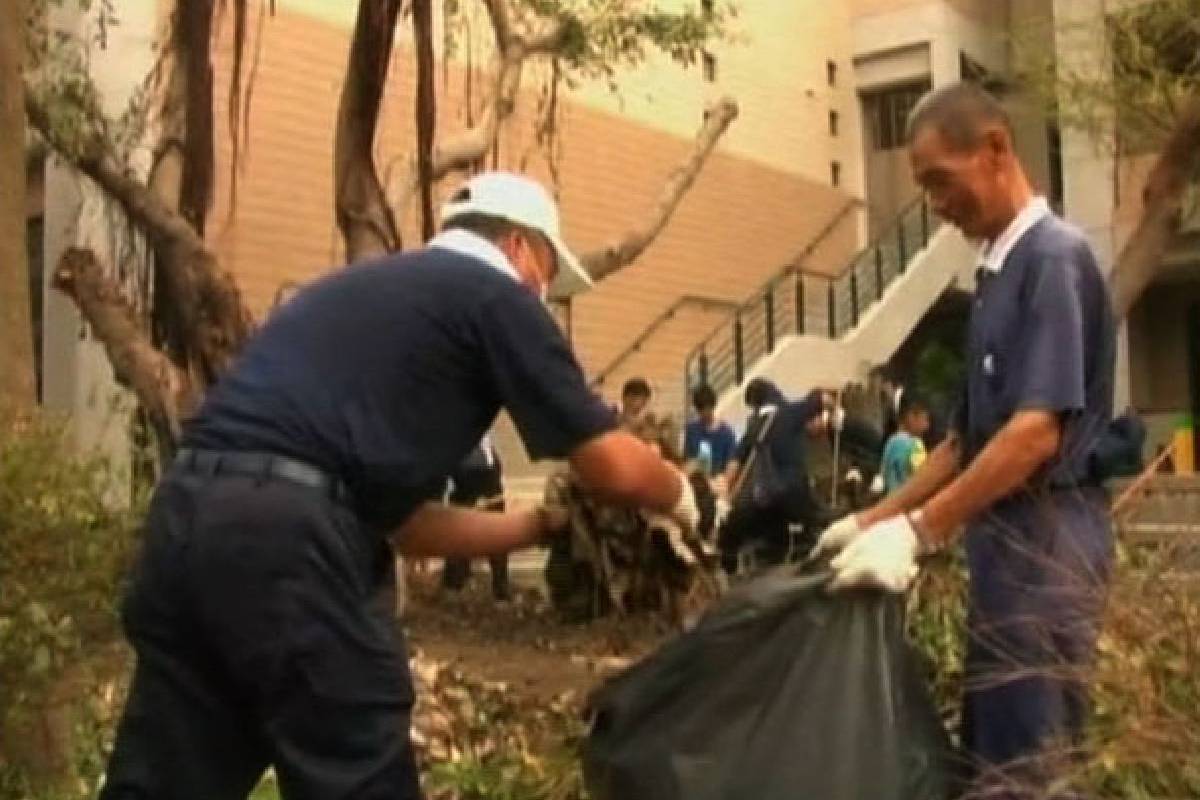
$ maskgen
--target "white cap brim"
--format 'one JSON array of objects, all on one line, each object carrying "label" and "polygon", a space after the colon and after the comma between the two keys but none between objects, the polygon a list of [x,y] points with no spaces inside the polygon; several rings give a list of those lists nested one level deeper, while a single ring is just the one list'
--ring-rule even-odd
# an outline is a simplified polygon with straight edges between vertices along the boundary
[{"label": "white cap brim", "polygon": [[561,300],[593,287],[593,280],[585,268],[559,237],[551,236],[546,236],[556,253],[558,269],[557,274],[550,287],[549,294],[551,298]]}]

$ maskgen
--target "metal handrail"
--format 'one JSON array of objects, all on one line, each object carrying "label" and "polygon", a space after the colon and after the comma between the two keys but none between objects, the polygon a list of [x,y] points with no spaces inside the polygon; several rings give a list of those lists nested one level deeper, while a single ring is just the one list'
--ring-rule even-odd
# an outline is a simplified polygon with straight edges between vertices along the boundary
[{"label": "metal handrail", "polygon": [[670,306],[654,318],[628,345],[591,379],[590,386],[594,388],[600,386],[630,357],[641,350],[642,344],[660,327],[675,316],[677,312],[687,305],[733,309],[738,307],[737,302],[707,296],[686,294],[676,299]]},{"label": "metal handrail", "polygon": [[[833,231],[856,201],[843,207],[797,257],[770,278],[731,313],[727,323],[731,330],[729,343],[710,355],[709,350],[728,325],[719,325],[689,352],[684,365],[684,385],[691,386],[694,373],[699,373],[699,380],[712,383],[709,368],[711,361],[727,357],[725,350],[732,351],[734,367],[730,386],[740,383],[752,363],[773,350],[780,336],[793,332],[808,333],[805,277],[825,281],[827,291],[825,333],[833,339],[857,326],[864,312],[882,297],[887,287],[906,270],[909,259],[927,245],[934,228],[926,198],[921,194],[903,206],[886,228],[853,256],[835,276],[803,268],[803,261]],[[776,307],[778,289],[790,279],[793,283],[794,297],[791,319],[779,313]],[[747,332],[746,320],[762,322]],[[756,351],[747,357],[747,344],[752,344]],[[919,229],[910,231],[907,227],[919,224]],[[718,393],[727,387],[714,385]]]},{"label": "metal handrail", "polygon": [[[777,271],[740,303],[732,304],[740,308],[747,308],[774,286],[792,274],[807,274],[817,277],[829,278],[829,276],[814,270],[805,269],[802,264],[833,232],[850,211],[862,205],[862,200],[852,197],[842,205],[839,209],[814,237],[794,256],[790,262]],[[717,330],[704,339],[689,353],[688,360],[705,346],[715,335]]]}]

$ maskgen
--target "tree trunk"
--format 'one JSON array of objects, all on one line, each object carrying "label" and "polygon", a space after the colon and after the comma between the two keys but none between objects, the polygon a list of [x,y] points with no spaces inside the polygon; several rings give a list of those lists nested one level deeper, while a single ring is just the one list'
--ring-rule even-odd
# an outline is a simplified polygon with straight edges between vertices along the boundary
[{"label": "tree trunk", "polygon": [[433,181],[432,158],[436,116],[436,101],[434,85],[433,29],[431,0],[413,0],[412,10],[414,38],[416,43],[417,65],[416,127],[417,135],[417,169],[420,189],[422,233],[425,242],[432,238],[436,228],[432,198]]},{"label": "tree trunk", "polygon": [[1179,231],[1183,197],[1189,182],[1195,177],[1200,166],[1200,94],[1195,94],[1184,105],[1173,130],[1150,173],[1143,194],[1144,208],[1136,229],[1121,251],[1110,276],[1109,286],[1117,319],[1123,319],[1155,277],[1171,244]]},{"label": "tree trunk", "polygon": [[334,155],[335,215],[345,243],[347,261],[352,262],[401,249],[401,238],[376,170],[373,148],[381,100],[392,51],[400,0],[360,0],[347,70],[339,103]]},{"label": "tree trunk", "polygon": [[32,407],[36,399],[28,262],[25,236],[26,214],[26,180],[25,125],[21,63],[24,50],[25,0],[7,0],[0,9],[0,152],[0,406],[10,404],[20,408]]},{"label": "tree trunk", "polygon": [[109,361],[119,382],[133,390],[150,419],[167,454],[171,444],[178,441],[181,419],[196,406],[199,394],[197,387],[164,353],[155,348],[138,316],[125,300],[118,286],[108,279],[91,250],[70,248],[62,255],[53,277],[53,286],[72,298],[98,339],[104,344]]}]

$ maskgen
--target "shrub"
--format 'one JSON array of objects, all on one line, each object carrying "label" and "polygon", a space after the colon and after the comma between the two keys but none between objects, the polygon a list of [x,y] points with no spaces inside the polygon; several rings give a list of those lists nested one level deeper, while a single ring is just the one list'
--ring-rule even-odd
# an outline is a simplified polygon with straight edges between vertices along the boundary
[{"label": "shrub", "polygon": [[117,612],[119,585],[133,548],[139,504],[121,496],[114,473],[104,461],[71,456],[63,424],[34,416],[18,416],[0,415],[0,708],[4,715],[0,723],[0,795],[7,797],[92,795],[101,770],[115,703],[124,694],[119,683],[128,670],[129,657],[121,646]]}]

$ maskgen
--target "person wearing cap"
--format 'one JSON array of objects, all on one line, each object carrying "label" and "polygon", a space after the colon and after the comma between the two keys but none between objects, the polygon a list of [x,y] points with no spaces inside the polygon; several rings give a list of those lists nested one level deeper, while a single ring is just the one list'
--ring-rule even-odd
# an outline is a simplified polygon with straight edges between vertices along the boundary
[{"label": "person wearing cap", "polygon": [[817,550],[839,552],[832,562],[834,588],[875,587],[904,592],[918,573],[918,557],[946,546],[965,526],[965,551],[970,577],[961,743],[978,772],[971,796],[1013,798],[1071,798],[1063,768],[1077,755],[1087,714],[1086,673],[1094,653],[1114,548],[1107,498],[1090,456],[1112,417],[1115,351],[1114,320],[1103,276],[1083,233],[1054,216],[1044,199],[1036,197],[1014,150],[1012,125],[1002,104],[971,83],[938,89],[918,103],[908,123],[909,155],[916,180],[927,192],[937,214],[983,244],[977,289],[968,327],[966,388],[953,431],[904,485],[873,508],[835,523],[820,539]]},{"label": "person wearing cap", "polygon": [[416,799],[421,794],[408,732],[413,695],[402,633],[374,599],[394,570],[393,544],[402,554],[464,558],[489,556],[534,544],[564,521],[554,508],[491,513],[438,503],[447,476],[479,442],[501,408],[508,410],[532,458],[566,458],[582,483],[601,496],[694,523],[698,516],[689,483],[645,444],[615,427],[615,417],[591,391],[565,339],[541,300],[588,287],[589,276],[561,240],[557,208],[541,186],[516,174],[487,173],[468,180],[443,208],[443,229],[426,248],[340,269],[302,289],[267,320],[185,426],[179,455],[160,481],[147,515],[144,544],[124,606],[124,624],[138,662],[100,797],[245,798],[268,764],[274,766],[283,797]]}]

